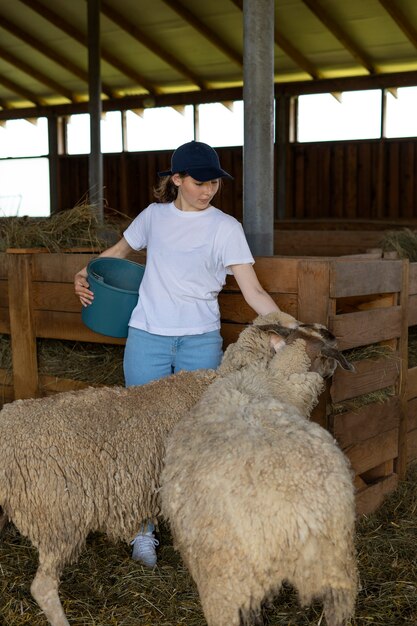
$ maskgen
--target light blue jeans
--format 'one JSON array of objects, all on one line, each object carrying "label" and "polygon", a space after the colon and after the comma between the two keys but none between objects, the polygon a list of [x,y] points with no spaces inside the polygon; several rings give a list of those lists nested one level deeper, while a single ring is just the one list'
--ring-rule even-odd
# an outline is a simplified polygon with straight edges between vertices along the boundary
[{"label": "light blue jeans", "polygon": [[222,339],[219,330],[197,335],[179,336],[166,336],[153,334],[129,326],[128,334],[124,354],[124,374],[126,387],[144,384],[148,382],[168,376],[181,370],[191,371],[199,369],[216,369],[220,363],[222,356]]},{"label": "light blue jeans", "polygon": [[[126,387],[144,384],[151,381],[168,376],[181,370],[192,371],[198,369],[216,369],[220,363],[222,356],[222,339],[219,330],[197,335],[181,336],[165,336],[153,334],[129,326],[124,355],[124,374]],[[154,532],[155,528],[152,522],[148,520],[141,524],[140,533]]]}]

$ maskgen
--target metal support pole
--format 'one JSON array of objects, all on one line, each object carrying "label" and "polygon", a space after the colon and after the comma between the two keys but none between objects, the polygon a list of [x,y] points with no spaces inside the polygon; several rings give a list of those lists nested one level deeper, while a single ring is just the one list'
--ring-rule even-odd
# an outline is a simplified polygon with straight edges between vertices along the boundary
[{"label": "metal support pole", "polygon": [[193,108],[193,121],[194,135],[194,139],[195,141],[199,141],[200,133],[200,122],[199,109],[199,105],[194,103]]},{"label": "metal support pole", "polygon": [[100,45],[100,0],[88,0],[88,57],[89,91],[90,134],[91,146],[89,161],[89,201],[95,208],[99,222],[103,222],[103,168],[100,135],[100,126],[102,110],[101,95]]},{"label": "metal support pole", "polygon": [[[276,102],[276,142],[277,164],[277,188],[276,192],[277,202],[277,217],[279,221],[285,219],[286,213],[287,191],[287,166],[290,126],[290,97],[285,95],[278,95]],[[274,251],[279,254],[279,250]]]},{"label": "metal support pole", "polygon": [[243,6],[244,20],[244,83],[243,94],[244,102],[243,193],[243,223],[249,244],[254,255],[273,255],[274,223],[274,101],[274,0],[244,0]]},{"label": "metal support pole", "polygon": [[53,214],[58,211],[58,179],[59,175],[58,160],[58,119],[54,114],[47,117],[48,123],[48,137],[49,179],[50,203],[50,213]]}]

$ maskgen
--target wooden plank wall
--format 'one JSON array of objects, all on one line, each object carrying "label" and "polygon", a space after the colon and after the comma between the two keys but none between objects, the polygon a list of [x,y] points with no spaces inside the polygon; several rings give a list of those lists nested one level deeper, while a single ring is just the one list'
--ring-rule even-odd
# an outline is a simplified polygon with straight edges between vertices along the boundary
[{"label": "wooden plank wall", "polygon": [[[290,144],[288,148],[286,219],[294,220],[319,219],[335,220],[340,219],[396,220],[414,218],[417,204],[417,139],[409,138],[394,139]],[[132,218],[153,200],[152,190],[158,180],[157,172],[169,167],[171,151],[155,151],[114,154],[105,154],[103,160],[103,170],[106,204]],[[76,205],[86,196],[88,189],[88,156],[59,156],[59,210],[66,209]],[[242,220],[242,147],[218,148],[221,161],[225,169],[231,173],[235,180],[225,182],[218,198],[218,206],[228,213]],[[276,206],[276,198],[271,198],[271,202]],[[277,188],[277,175],[273,186]]]},{"label": "wooden plank wall", "polygon": [[415,208],[417,204],[417,140],[408,138],[341,142],[328,142],[301,144],[293,144],[289,149],[288,185],[289,193],[286,210],[286,218],[299,219],[317,218],[340,219],[410,219],[415,217]]},{"label": "wooden plank wall", "polygon": [[[109,207],[117,210],[130,217],[134,217],[150,203],[154,201],[153,189],[158,183],[157,172],[170,168],[171,151],[154,151],[152,152],[135,152],[115,154],[104,154],[103,159],[103,172],[105,204]],[[58,209],[62,210],[73,207],[85,198],[88,191],[88,157],[83,156],[60,156],[58,168],[59,186],[59,204]],[[219,148],[218,151],[223,168],[234,177],[233,181],[227,180],[222,186],[217,198],[219,207],[238,218],[242,219],[242,197],[243,193],[242,176],[242,147],[233,147],[231,148]]]},{"label": "wooden plank wall", "polygon": [[274,234],[274,250],[276,255],[293,256],[330,256],[334,257],[338,256],[365,253],[369,250],[377,248],[381,246],[381,242],[384,236],[384,231],[372,230],[324,230],[320,229],[312,230],[299,230],[281,229],[278,222]]}]

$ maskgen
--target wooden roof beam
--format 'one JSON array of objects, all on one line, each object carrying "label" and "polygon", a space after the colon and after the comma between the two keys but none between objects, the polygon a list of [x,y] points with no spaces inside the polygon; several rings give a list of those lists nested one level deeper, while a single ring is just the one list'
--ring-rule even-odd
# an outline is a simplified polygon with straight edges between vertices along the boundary
[{"label": "wooden roof beam", "polygon": [[229,58],[241,67],[243,67],[243,60],[242,55],[233,49],[213,31],[210,29],[201,21],[178,0],[162,0],[168,7],[174,11],[209,41]]},{"label": "wooden roof beam", "polygon": [[[0,99],[0,106],[4,111],[9,110],[13,108],[6,100],[2,99]],[[2,127],[5,124],[6,120],[2,121],[1,122]]]},{"label": "wooden roof beam", "polygon": [[417,85],[417,71],[385,73],[371,75],[351,76],[336,78],[327,78],[316,81],[298,81],[283,83],[275,83],[275,94],[285,94],[289,96],[293,96],[322,93],[332,93],[373,89],[388,89],[396,87],[408,87]]},{"label": "wooden roof beam", "polygon": [[[1,17],[0,27],[6,30],[19,39],[20,39],[46,57],[64,68],[88,84],[88,72],[83,71],[78,65],[74,64],[67,58],[62,56],[55,50],[51,48],[38,39],[34,37],[28,32],[22,29],[3,16]],[[104,86],[103,90],[104,94],[111,98],[113,95],[113,91],[108,86]]]},{"label": "wooden roof beam", "polygon": [[0,83],[6,87],[11,91],[16,94],[31,102],[37,106],[42,106],[46,104],[45,100],[39,98],[32,92],[22,87],[13,81],[9,79],[4,76],[0,75]]},{"label": "wooden roof beam", "polygon": [[332,34],[355,59],[363,67],[371,74],[376,74],[377,70],[369,56],[361,49],[341,27],[331,15],[319,4],[318,0],[301,0],[310,10],[326,27]]},{"label": "wooden roof beam", "polygon": [[76,101],[74,94],[63,86],[41,72],[37,71],[34,67],[19,59],[2,47],[0,45],[0,57],[8,63],[23,72],[34,78],[39,82],[51,88],[55,92],[63,96],[72,102]]},{"label": "wooden roof beam", "polygon": [[297,66],[305,72],[313,79],[320,79],[322,75],[316,69],[304,55],[297,49],[280,33],[275,28],[275,42],[277,46],[281,48],[286,55],[294,61]]},{"label": "wooden roof beam", "polygon": [[[275,83],[274,89],[276,98],[281,95],[295,96],[318,93],[332,93],[373,89],[387,89],[395,87],[405,87],[417,85],[417,71],[409,71],[383,74],[354,76],[348,77],[316,80],[294,81],[283,83]],[[144,109],[152,107],[166,107],[184,104],[200,104],[243,99],[243,87],[230,87],[232,88],[215,89],[162,94],[153,97],[146,95],[127,96],[122,98],[115,98],[103,101],[103,111],[119,111],[135,109]],[[30,117],[66,116],[78,113],[88,113],[88,102],[79,102],[79,103],[7,109],[7,111],[0,111],[0,120],[9,119],[24,119]]]},{"label": "wooden roof beam", "polygon": [[395,22],[406,37],[412,43],[415,48],[417,48],[417,30],[412,26],[410,21],[398,7],[397,5],[392,2],[392,0],[379,0],[379,2],[388,13]]},{"label": "wooden roof beam", "polygon": [[207,89],[209,85],[171,54],[163,49],[143,31],[129,21],[106,2],[102,0],[101,5],[101,12],[109,19],[118,25],[122,29],[171,67],[184,76],[201,89]]},{"label": "wooden roof beam", "polygon": [[[56,27],[85,47],[88,47],[88,41],[86,35],[64,19],[57,13],[37,0],[19,0],[24,4],[37,13]],[[102,47],[101,48],[101,55],[102,59],[117,69],[126,76],[132,79],[135,83],[140,85],[146,89],[149,93],[154,94],[159,93],[154,84],[145,77],[126,65],[116,57]],[[113,96],[108,87],[110,94],[109,98]]]}]

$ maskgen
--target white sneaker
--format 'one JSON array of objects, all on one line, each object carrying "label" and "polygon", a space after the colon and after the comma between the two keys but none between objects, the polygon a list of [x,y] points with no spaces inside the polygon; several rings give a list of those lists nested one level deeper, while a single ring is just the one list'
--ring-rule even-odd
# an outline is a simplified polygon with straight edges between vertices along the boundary
[{"label": "white sneaker", "polygon": [[142,532],[138,533],[130,545],[133,545],[132,555],[132,559],[137,560],[147,567],[152,568],[155,566],[157,561],[156,548],[159,544],[159,542],[154,536],[153,532],[148,531],[144,533]]}]

